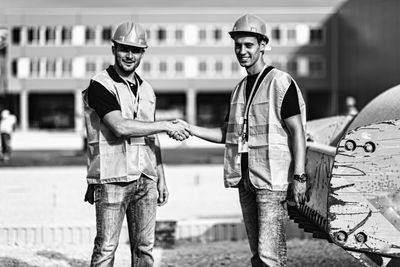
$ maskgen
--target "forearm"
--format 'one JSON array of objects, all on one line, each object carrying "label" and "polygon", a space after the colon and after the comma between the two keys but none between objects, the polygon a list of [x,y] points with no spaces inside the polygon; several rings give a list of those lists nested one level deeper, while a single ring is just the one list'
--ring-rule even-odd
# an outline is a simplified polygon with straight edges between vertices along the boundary
[{"label": "forearm", "polygon": [[165,132],[174,130],[173,123],[170,121],[160,121],[156,122],[144,121],[123,118],[120,111],[113,111],[108,113],[103,117],[103,121],[106,126],[118,137],[139,137],[151,135],[156,134],[161,132]]},{"label": "forearm", "polygon": [[159,140],[158,135],[155,135],[154,146],[154,150],[156,158],[157,166],[157,172],[159,181],[164,181],[165,183],[165,175],[163,166],[162,161],[162,157],[160,144]]},{"label": "forearm", "polygon": [[166,132],[170,130],[172,130],[167,126],[168,122],[165,121],[151,122],[135,120],[126,119],[124,122],[117,126],[118,128],[118,132],[119,132],[121,136],[128,137],[139,137],[157,134],[162,132]]},{"label": "forearm", "polygon": [[190,127],[190,131],[193,135],[210,142],[217,143],[225,143],[226,132],[226,128],[225,126],[220,128],[209,128],[192,125]]}]

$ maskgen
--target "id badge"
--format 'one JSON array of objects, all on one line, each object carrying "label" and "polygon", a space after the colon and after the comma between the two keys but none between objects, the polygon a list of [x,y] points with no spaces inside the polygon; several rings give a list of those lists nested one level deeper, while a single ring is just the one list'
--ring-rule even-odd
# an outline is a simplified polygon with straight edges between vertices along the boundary
[{"label": "id badge", "polygon": [[247,141],[240,136],[239,135],[238,142],[238,153],[247,153],[248,151],[248,145]]}]

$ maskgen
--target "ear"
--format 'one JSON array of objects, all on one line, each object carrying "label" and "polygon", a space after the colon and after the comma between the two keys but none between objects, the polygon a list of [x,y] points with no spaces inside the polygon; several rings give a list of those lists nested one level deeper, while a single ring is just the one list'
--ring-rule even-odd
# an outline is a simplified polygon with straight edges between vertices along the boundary
[{"label": "ear", "polygon": [[116,47],[114,43],[112,43],[111,48],[113,56],[114,55],[116,54]]},{"label": "ear", "polygon": [[259,42],[260,48],[260,50],[264,52],[266,50],[266,46],[267,44],[265,40],[263,39]]}]

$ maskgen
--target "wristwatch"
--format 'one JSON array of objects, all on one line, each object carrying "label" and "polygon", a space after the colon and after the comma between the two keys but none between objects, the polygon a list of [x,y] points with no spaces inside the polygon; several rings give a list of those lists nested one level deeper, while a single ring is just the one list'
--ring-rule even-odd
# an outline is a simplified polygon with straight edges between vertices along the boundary
[{"label": "wristwatch", "polygon": [[301,173],[303,174],[294,174],[293,179],[301,183],[303,183],[307,181],[308,177],[306,173]]}]

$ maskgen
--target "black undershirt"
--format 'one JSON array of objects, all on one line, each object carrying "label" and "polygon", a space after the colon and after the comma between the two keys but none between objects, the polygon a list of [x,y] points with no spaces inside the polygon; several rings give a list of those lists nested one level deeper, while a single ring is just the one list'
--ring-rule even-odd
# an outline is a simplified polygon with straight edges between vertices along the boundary
[{"label": "black undershirt", "polygon": [[[92,80],[88,88],[88,102],[89,106],[95,110],[101,120],[108,113],[115,110],[121,110],[120,105],[114,95],[109,91],[100,83]],[[137,85],[129,81],[127,81],[132,92],[136,97],[137,89]]]},{"label": "black undershirt", "polygon": [[[294,81],[292,80],[287,91],[286,92],[282,103],[281,112],[281,117],[283,120],[295,115],[300,114],[300,109],[298,101],[298,96],[296,87]],[[256,74],[247,76],[246,89],[246,99],[249,99],[250,93],[259,73]],[[227,122],[229,118],[229,109],[228,112],[225,118],[226,123]]]}]

